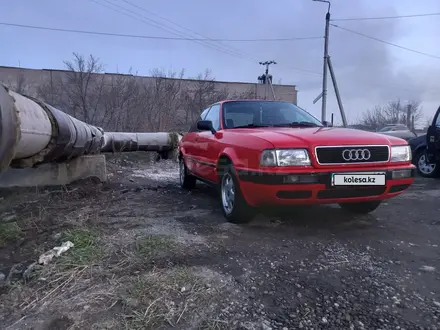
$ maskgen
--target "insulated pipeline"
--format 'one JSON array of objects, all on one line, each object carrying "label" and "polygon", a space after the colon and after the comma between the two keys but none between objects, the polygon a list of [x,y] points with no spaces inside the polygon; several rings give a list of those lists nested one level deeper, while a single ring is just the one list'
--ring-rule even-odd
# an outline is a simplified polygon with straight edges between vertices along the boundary
[{"label": "insulated pipeline", "polygon": [[163,132],[151,133],[134,133],[112,132],[106,132],[104,136],[104,143],[101,149],[102,152],[113,152],[136,151],[167,151],[173,149],[173,138],[175,133],[167,133]]},{"label": "insulated pipeline", "polygon": [[172,151],[176,148],[181,138],[181,134],[164,132],[152,133],[105,132],[100,128],[83,122],[35,98],[16,93],[0,84],[0,172],[4,171],[9,167],[22,168],[35,166],[42,163],[65,161],[83,155],[107,152],[153,151],[162,152]]},{"label": "insulated pipeline", "polygon": [[42,163],[63,161],[86,154],[99,153],[103,142],[104,133],[102,129],[85,123],[74,118],[61,111],[34,98],[16,93],[0,84],[0,171],[6,170],[9,166],[21,168],[34,166]]}]

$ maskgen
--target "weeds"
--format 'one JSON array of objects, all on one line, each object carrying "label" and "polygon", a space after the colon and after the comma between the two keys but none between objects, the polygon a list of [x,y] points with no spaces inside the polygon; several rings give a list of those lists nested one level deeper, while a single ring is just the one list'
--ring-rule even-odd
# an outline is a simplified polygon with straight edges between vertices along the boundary
[{"label": "weeds", "polygon": [[89,265],[99,261],[104,256],[104,250],[99,241],[99,235],[98,230],[86,228],[70,229],[63,234],[63,239],[71,241],[74,245],[74,248],[60,260],[59,264],[64,265],[80,266]]},{"label": "weeds", "polygon": [[158,256],[162,254],[168,253],[173,251],[177,246],[171,237],[167,236],[157,235],[150,235],[145,237],[139,238],[136,242],[136,252],[137,256],[141,259],[151,259]]},{"label": "weeds", "polygon": [[22,230],[20,226],[15,222],[8,222],[10,223],[5,223],[1,224],[0,222],[0,247],[4,246],[8,243],[18,239],[21,235],[22,234]]}]

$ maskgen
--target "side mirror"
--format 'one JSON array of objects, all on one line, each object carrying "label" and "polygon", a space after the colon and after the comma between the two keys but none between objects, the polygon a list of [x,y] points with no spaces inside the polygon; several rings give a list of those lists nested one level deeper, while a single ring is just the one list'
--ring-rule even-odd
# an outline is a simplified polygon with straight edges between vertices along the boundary
[{"label": "side mirror", "polygon": [[324,128],[325,127],[333,127],[333,124],[332,123],[327,121],[323,121]]},{"label": "side mirror", "polygon": [[197,129],[203,131],[211,131],[212,134],[215,134],[216,132],[212,125],[212,122],[208,120],[202,120],[197,123]]}]

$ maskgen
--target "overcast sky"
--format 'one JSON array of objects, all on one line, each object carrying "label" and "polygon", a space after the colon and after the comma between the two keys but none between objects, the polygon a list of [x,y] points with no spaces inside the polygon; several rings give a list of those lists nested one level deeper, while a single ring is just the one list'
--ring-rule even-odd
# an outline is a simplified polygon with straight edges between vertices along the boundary
[{"label": "overcast sky", "polygon": [[[270,68],[276,82],[298,85],[298,104],[320,118],[320,102],[314,105],[313,100],[321,91],[321,80],[323,49],[323,39],[267,42],[225,42],[221,44],[209,42],[216,50],[192,41],[135,39],[34,30],[0,25],[0,39],[3,46],[0,55],[0,65],[33,68],[63,68],[63,60],[72,59],[72,52],[98,56],[106,65],[106,72],[127,72],[130,67],[142,75],[147,75],[152,68],[180,70],[185,67],[187,76],[192,77],[209,67],[217,80],[254,82],[263,70],[258,61],[274,60],[279,63]],[[182,37],[234,39],[312,37],[323,37],[327,5],[309,0],[229,0],[217,1],[195,0],[178,1],[126,0],[81,0],[71,1],[49,0],[14,0],[1,3],[0,22],[116,33],[173,37],[177,36],[153,26],[159,24]],[[329,49],[347,116],[350,122],[355,122],[364,110],[396,99],[421,101],[427,118],[431,117],[440,104],[440,59],[425,56],[362,37],[331,26]],[[333,0],[331,9],[333,24],[409,48],[440,57],[440,16],[382,20],[348,21],[335,21],[340,18],[406,15],[440,12],[440,0]],[[335,112],[336,122],[340,117],[330,78],[327,113]],[[242,56],[230,56],[231,48]]]}]

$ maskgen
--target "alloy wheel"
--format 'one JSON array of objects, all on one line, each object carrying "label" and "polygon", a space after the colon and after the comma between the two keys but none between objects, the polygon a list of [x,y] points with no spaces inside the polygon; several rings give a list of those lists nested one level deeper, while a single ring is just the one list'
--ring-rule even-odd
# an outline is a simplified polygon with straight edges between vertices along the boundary
[{"label": "alloy wheel", "polygon": [[417,165],[420,172],[425,175],[430,175],[434,172],[436,168],[436,164],[431,164],[427,163],[427,161],[426,154],[425,156],[424,154],[420,156],[418,160],[418,164]]},{"label": "alloy wheel", "polygon": [[182,158],[179,163],[179,174],[180,184],[183,185],[185,177],[186,172],[185,167],[184,161]]},{"label": "alloy wheel", "polygon": [[231,175],[228,173],[223,176],[221,186],[221,191],[222,205],[224,210],[226,214],[231,214],[233,210],[235,201],[235,189],[234,182]]}]

